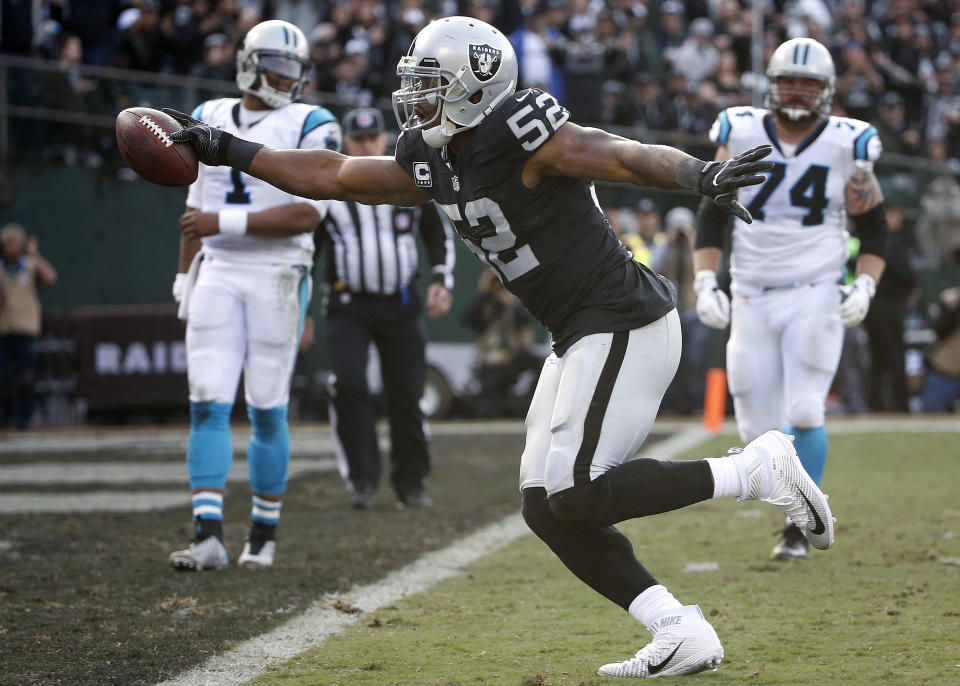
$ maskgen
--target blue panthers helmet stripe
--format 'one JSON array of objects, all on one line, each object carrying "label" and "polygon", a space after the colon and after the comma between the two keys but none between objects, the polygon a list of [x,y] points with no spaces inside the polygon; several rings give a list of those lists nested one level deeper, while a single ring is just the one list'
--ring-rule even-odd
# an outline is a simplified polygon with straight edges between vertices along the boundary
[{"label": "blue panthers helmet stripe", "polygon": [[310,111],[304,122],[298,143],[298,148],[300,143],[309,133],[320,126],[327,123],[336,121],[335,117],[326,109],[322,107],[316,107]]},{"label": "blue panthers helmet stripe", "polygon": [[867,159],[867,145],[870,139],[879,134],[875,127],[870,126],[856,138],[854,148],[854,159]]},{"label": "blue panthers helmet stripe", "polygon": [[810,46],[811,45],[807,44],[804,49],[802,60],[802,63],[806,66],[807,62],[810,50]]},{"label": "blue panthers helmet stripe", "polygon": [[289,43],[290,41],[288,31],[286,27],[282,26],[283,33],[284,39],[284,43],[285,45]]},{"label": "blue panthers helmet stripe", "polygon": [[718,119],[720,123],[720,128],[717,141],[720,144],[725,144],[728,142],[730,133],[732,129],[726,109],[720,112]]}]

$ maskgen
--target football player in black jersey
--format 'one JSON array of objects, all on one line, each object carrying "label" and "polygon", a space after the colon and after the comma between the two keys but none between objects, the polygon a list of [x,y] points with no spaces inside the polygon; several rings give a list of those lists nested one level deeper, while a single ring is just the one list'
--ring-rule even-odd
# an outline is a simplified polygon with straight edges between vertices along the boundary
[{"label": "football player in black jersey", "polygon": [[168,109],[185,127],[173,139],[193,144],[204,164],[229,165],[298,196],[408,205],[437,200],[467,245],[553,334],[554,352],[546,361],[527,417],[527,438],[520,469],[523,516],[530,527],[578,578],[627,611],[650,630],[654,639],[629,659],[600,667],[600,674],[617,677],[672,676],[718,666],[724,654],[719,639],[696,605],[683,605],[641,565],[615,523],[721,497],[765,500],[790,514],[817,548],[832,544],[834,522],[824,495],[805,473],[787,436],[769,431],[737,453],[696,461],[630,460],[649,433],[663,395],[677,368],[681,345],[675,294],[669,282],[635,261],[617,239],[598,206],[591,179],[697,191],[747,223],[752,218],[737,200],[738,188],[763,182],[770,146],[761,146],[724,162],[703,162],[671,147],[647,145],[569,122],[569,113],[550,94],[536,89],[517,91],[517,60],[509,41],[496,28],[472,18],[448,16],[422,29],[397,67],[402,87],[394,93],[394,107],[402,131],[395,157],[353,158],[327,151],[270,149],[242,140]]}]

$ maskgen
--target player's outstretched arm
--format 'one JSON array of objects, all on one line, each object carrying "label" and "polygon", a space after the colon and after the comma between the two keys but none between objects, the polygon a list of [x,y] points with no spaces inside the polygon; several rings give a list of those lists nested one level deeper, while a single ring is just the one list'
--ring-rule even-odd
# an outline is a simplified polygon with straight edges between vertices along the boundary
[{"label": "player's outstretched arm", "polygon": [[275,150],[234,136],[175,110],[164,108],[164,112],[178,121],[185,128],[171,135],[172,141],[190,143],[196,151],[201,162],[210,166],[230,166],[268,182],[278,188],[299,197],[321,200],[327,199],[352,200],[367,204],[419,205],[430,199],[391,157],[352,158],[329,150]]},{"label": "player's outstretched arm", "polygon": [[770,145],[759,146],[723,162],[706,162],[692,157],[675,148],[658,145],[647,145],[605,132],[599,129],[584,127],[568,122],[530,158],[530,170],[524,170],[525,182],[538,182],[540,176],[558,175],[651,186],[668,190],[684,189],[695,190],[748,223],[752,221],[750,214],[737,200],[737,190],[742,187],[764,183],[765,177],[760,173],[771,170],[772,163],[762,160],[773,150]]}]

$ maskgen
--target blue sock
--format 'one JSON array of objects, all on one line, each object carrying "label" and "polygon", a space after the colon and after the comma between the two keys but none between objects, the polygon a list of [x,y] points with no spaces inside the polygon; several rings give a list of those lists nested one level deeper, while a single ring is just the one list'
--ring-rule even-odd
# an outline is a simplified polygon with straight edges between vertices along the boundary
[{"label": "blue sock", "polygon": [[784,428],[784,432],[795,436],[794,446],[798,453],[801,463],[808,474],[819,486],[824,471],[828,449],[828,440],[824,426],[805,429],[795,429],[788,424]]},{"label": "blue sock", "polygon": [[190,402],[191,425],[186,456],[191,489],[200,489],[213,488],[224,489],[232,462],[232,449],[229,422],[232,405],[228,403],[201,402],[197,403]]},{"label": "blue sock", "polygon": [[256,495],[281,495],[285,490],[290,453],[290,440],[286,406],[268,409],[259,409],[248,405],[248,413],[252,428],[252,435],[248,450],[248,461],[251,489]]}]

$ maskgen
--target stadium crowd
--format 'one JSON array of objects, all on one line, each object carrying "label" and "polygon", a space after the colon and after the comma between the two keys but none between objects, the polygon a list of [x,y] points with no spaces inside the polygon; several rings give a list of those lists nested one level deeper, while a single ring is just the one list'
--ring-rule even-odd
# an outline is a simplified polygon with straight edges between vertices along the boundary
[{"label": "stadium crowd", "polygon": [[[84,100],[88,108],[105,111],[127,103],[124,97],[104,103],[105,94],[68,67],[80,63],[232,81],[236,46],[246,31],[262,19],[277,18],[295,23],[307,34],[315,66],[311,97],[350,106],[384,106],[396,84],[395,65],[418,30],[435,17],[463,13],[493,23],[510,36],[520,60],[521,86],[541,85],[558,97],[579,121],[632,127],[641,136],[652,130],[704,134],[721,108],[749,103],[751,90],[764,75],[751,71],[752,10],[745,0],[414,0],[84,0],[45,0],[41,3],[4,3],[3,52],[60,59],[70,89],[59,96]],[[838,70],[836,113],[876,121],[887,153],[921,154],[960,165],[960,4],[955,0],[775,0],[764,4],[764,61],[784,38],[803,34],[826,44],[833,54]]]}]

